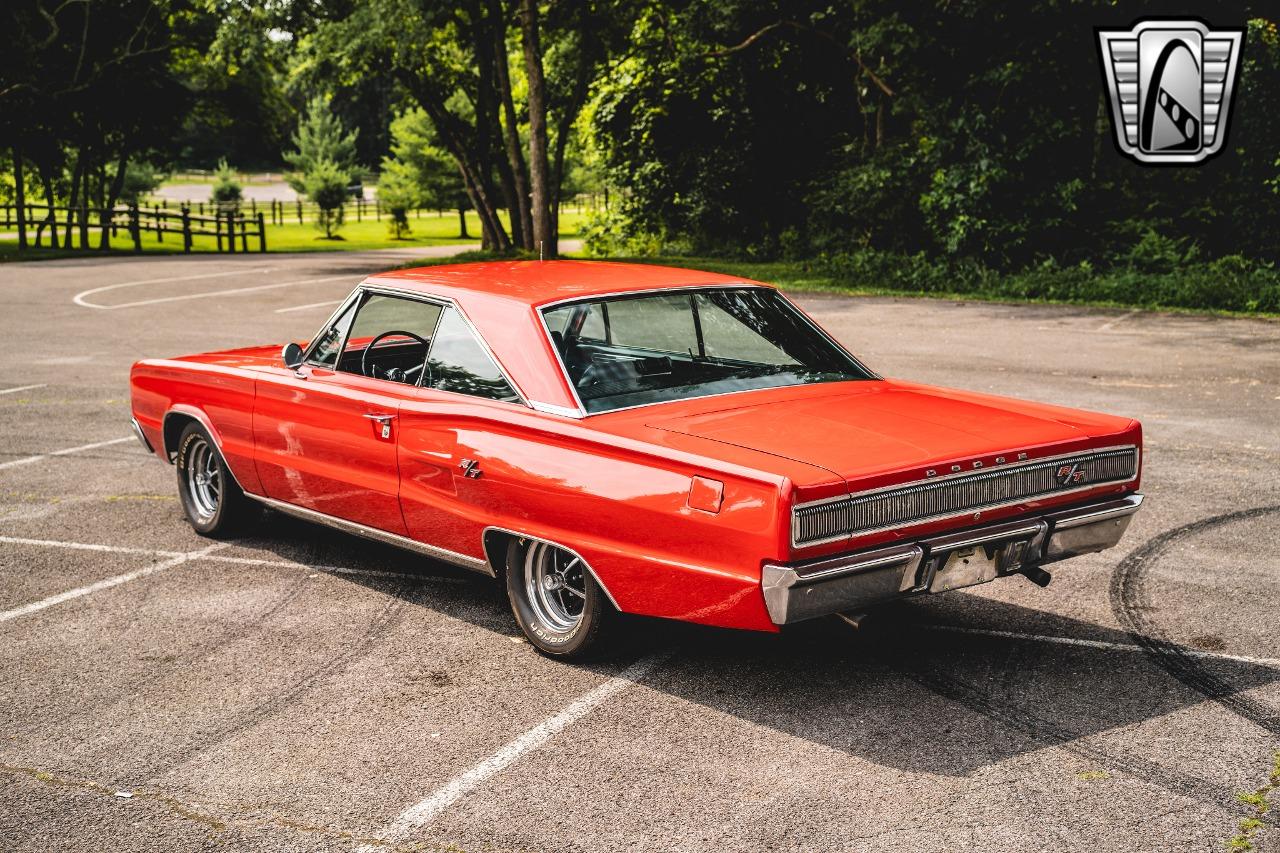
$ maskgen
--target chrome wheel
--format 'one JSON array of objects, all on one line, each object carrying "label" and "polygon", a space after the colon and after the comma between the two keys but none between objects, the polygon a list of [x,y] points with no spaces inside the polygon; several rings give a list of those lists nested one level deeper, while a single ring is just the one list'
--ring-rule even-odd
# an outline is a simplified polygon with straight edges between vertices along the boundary
[{"label": "chrome wheel", "polygon": [[195,510],[202,519],[210,519],[216,514],[221,496],[222,486],[219,467],[216,454],[209,442],[202,438],[194,438],[189,449],[186,464],[186,482],[188,492]]},{"label": "chrome wheel", "polygon": [[580,559],[567,551],[543,542],[532,542],[524,554],[524,585],[529,605],[537,619],[547,627],[558,632],[569,632],[582,621],[586,600],[586,588],[585,569]]}]

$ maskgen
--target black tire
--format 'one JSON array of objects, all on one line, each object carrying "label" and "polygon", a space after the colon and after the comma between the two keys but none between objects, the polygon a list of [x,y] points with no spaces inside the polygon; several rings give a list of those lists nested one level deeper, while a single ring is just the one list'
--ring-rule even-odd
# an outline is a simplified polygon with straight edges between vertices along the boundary
[{"label": "black tire", "polygon": [[[544,655],[561,659],[582,659],[603,653],[616,633],[620,616],[591,573],[576,555],[550,543],[528,539],[512,539],[507,548],[505,577],[508,596],[515,619],[529,642]],[[548,560],[558,561],[561,567],[570,566],[567,572],[573,588],[582,592],[580,613],[566,612],[554,613],[556,607],[547,608],[546,597],[539,597],[534,589],[541,565],[545,568]],[[577,602],[578,596],[562,591],[557,598]],[[576,614],[572,624],[566,624]]]},{"label": "black tire", "polygon": [[175,463],[179,496],[186,515],[194,530],[200,535],[215,538],[227,538],[242,531],[253,513],[250,502],[240,489],[215,443],[202,425],[197,422],[192,422],[184,428],[179,439]]}]

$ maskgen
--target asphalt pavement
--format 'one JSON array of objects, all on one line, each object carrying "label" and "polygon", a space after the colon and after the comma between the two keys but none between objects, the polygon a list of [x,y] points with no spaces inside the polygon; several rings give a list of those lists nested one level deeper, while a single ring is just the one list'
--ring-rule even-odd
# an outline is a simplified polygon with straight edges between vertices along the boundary
[{"label": "asphalt pavement", "polygon": [[[547,661],[525,643],[492,580],[276,515],[247,539],[217,544],[192,533],[176,499],[174,473],[129,437],[127,371],[134,359],[307,338],[362,276],[404,262],[404,251],[338,254],[84,259],[0,265],[0,329],[8,354],[0,365],[0,851],[114,850],[787,851],[1221,851],[1255,809],[1237,796],[1266,790],[1280,739],[1280,323],[1096,309],[808,295],[798,301],[875,370],[887,375],[1139,417],[1146,429],[1145,504],[1119,548],[1057,565],[1047,590],[1018,578],[884,609],[857,632],[833,618],[773,636],[642,622],[628,652],[587,666]],[[1280,850],[1280,831],[1263,828],[1250,840],[1259,850]]]}]

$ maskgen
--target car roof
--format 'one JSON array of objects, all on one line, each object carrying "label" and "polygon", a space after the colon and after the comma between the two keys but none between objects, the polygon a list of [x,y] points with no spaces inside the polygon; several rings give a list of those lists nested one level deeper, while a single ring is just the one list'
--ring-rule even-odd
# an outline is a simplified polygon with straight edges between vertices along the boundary
[{"label": "car roof", "polygon": [[759,284],[747,279],[709,272],[648,264],[569,260],[540,261],[522,260],[442,265],[399,270],[371,276],[368,283],[445,296],[462,296],[469,293],[501,298],[531,306],[537,306],[572,298],[609,295],[621,293],[693,286]]}]

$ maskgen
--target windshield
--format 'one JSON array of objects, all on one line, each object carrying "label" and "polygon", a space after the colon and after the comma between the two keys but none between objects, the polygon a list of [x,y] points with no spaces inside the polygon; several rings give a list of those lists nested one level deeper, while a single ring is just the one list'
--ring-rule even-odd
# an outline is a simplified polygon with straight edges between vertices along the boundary
[{"label": "windshield", "polygon": [[543,310],[543,316],[572,384],[588,414],[676,399],[791,385],[866,379],[873,377],[772,289],[743,287],[673,291],[580,301]]}]

